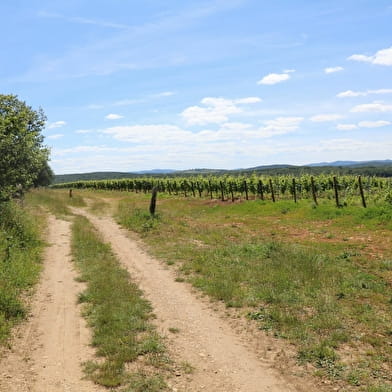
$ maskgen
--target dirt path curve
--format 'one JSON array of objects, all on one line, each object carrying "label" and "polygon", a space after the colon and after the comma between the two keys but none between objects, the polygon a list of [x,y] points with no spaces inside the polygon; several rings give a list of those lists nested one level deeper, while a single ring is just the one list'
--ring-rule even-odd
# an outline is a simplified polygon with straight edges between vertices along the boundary
[{"label": "dirt path curve", "polygon": [[[81,209],[74,209],[73,212],[86,216],[102,234],[105,241],[111,243],[113,250],[121,262],[129,271],[152,305],[157,318],[157,323],[160,334],[168,335],[168,348],[177,361],[186,361],[196,368],[191,377],[181,373],[171,382],[173,391],[248,392],[283,392],[303,390],[312,391],[308,388],[299,388],[285,379],[267,362],[261,360],[251,348],[246,347],[227,322],[218,316],[206,302],[197,298],[187,284],[175,282],[175,273],[162,263],[152,258],[140,249],[135,241],[131,240],[125,231],[110,217],[97,217]],[[168,333],[168,328],[178,328],[179,332],[175,334]]]},{"label": "dirt path curve", "polygon": [[81,362],[93,357],[92,349],[88,347],[89,337],[89,331],[77,305],[77,296],[83,286],[75,281],[76,274],[71,263],[71,235],[70,222],[59,220],[50,215],[48,222],[49,230],[47,240],[50,245],[46,250],[44,258],[44,270],[32,304],[30,319],[17,329],[12,349],[4,355],[0,362],[0,392],[93,392],[101,390],[97,386],[88,381],[82,380]]}]

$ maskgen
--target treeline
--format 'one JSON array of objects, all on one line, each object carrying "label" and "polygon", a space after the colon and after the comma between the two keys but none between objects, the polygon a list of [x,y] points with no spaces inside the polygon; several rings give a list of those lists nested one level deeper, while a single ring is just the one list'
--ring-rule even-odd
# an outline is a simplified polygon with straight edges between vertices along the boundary
[{"label": "treeline", "polygon": [[145,174],[118,172],[100,172],[73,174],[56,175],[54,178],[54,184],[58,184],[78,181],[122,179],[133,178],[160,178],[191,177],[199,175],[204,176],[249,176],[253,174],[269,176],[288,175],[298,177],[304,175],[316,175],[326,174],[343,176],[346,175],[385,177],[392,177],[392,164],[382,164],[384,165],[364,166],[290,166],[285,165],[265,168],[240,169],[236,170],[195,169],[191,170],[179,171],[171,173],[155,173]]}]

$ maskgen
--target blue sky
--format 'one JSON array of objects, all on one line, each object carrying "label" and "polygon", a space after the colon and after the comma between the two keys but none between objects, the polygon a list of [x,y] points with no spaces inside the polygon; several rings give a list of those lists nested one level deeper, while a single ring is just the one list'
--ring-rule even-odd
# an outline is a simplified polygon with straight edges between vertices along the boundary
[{"label": "blue sky", "polygon": [[207,1],[153,0],[134,1],[128,0],[2,0],[0,4],[1,26],[0,93],[15,94],[34,108],[42,107],[48,117],[45,142],[51,149],[51,165],[57,174],[108,170],[131,171],[159,168],[183,169],[207,167],[228,169],[278,163],[301,164],[324,161],[392,159],[392,0],[275,0],[211,0]]}]

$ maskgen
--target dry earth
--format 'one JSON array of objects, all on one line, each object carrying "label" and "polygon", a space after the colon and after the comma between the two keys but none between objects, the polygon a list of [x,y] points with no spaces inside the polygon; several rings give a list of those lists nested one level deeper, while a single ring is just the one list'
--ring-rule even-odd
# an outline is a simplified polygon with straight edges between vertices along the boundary
[{"label": "dry earth", "polygon": [[[137,242],[110,217],[97,217],[81,209],[73,209],[74,213],[86,216],[100,232],[105,241],[111,244],[114,252],[150,301],[157,317],[155,321],[159,333],[165,336],[169,353],[176,363],[178,371],[169,382],[172,391],[247,392],[286,392],[324,390],[328,388],[313,385],[305,378],[289,376],[287,372],[276,370],[276,360],[267,357],[272,339],[251,336],[241,325],[226,317],[223,308],[200,297],[188,284],[175,281],[176,274],[163,263],[147,255],[140,247]],[[92,358],[94,354],[89,344],[90,336],[77,304],[77,295],[84,287],[75,281],[76,273],[71,262],[70,247],[71,235],[70,222],[51,217],[49,218],[48,247],[45,256],[45,266],[41,281],[32,302],[30,319],[16,329],[11,350],[2,353],[0,364],[0,392],[85,392],[106,390],[83,379],[81,363]],[[289,365],[290,360],[283,355],[280,359],[282,369]],[[278,352],[275,346],[272,352]]]},{"label": "dry earth", "polygon": [[90,338],[89,331],[77,305],[77,296],[83,287],[75,281],[76,274],[71,263],[70,247],[71,235],[70,222],[59,220],[50,216],[48,222],[48,229],[47,240],[49,244],[44,257],[44,270],[31,306],[31,315],[28,320],[17,328],[11,350],[4,352],[0,364],[0,392],[90,392],[102,390],[95,385],[82,379],[81,363],[89,359],[93,356],[92,350],[88,345]]}]

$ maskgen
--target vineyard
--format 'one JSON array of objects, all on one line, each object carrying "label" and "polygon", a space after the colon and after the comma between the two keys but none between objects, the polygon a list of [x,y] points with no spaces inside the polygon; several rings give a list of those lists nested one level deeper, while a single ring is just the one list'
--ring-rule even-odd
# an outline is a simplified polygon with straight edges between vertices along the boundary
[{"label": "vineyard", "polygon": [[319,198],[335,200],[336,206],[361,203],[365,208],[367,199],[374,201],[380,200],[391,199],[392,185],[392,179],[390,178],[352,176],[352,175],[341,176],[323,175],[316,176],[304,175],[298,177],[282,176],[275,176],[271,177],[253,175],[249,176],[206,176],[184,177],[141,177],[124,179],[79,181],[57,184],[52,188],[108,190],[126,191],[140,193],[146,193],[155,188],[158,192],[177,196],[207,198],[234,201],[241,199],[250,200],[260,199],[274,202],[278,200],[287,200],[291,199],[295,202],[301,199],[311,199],[317,206]]}]

